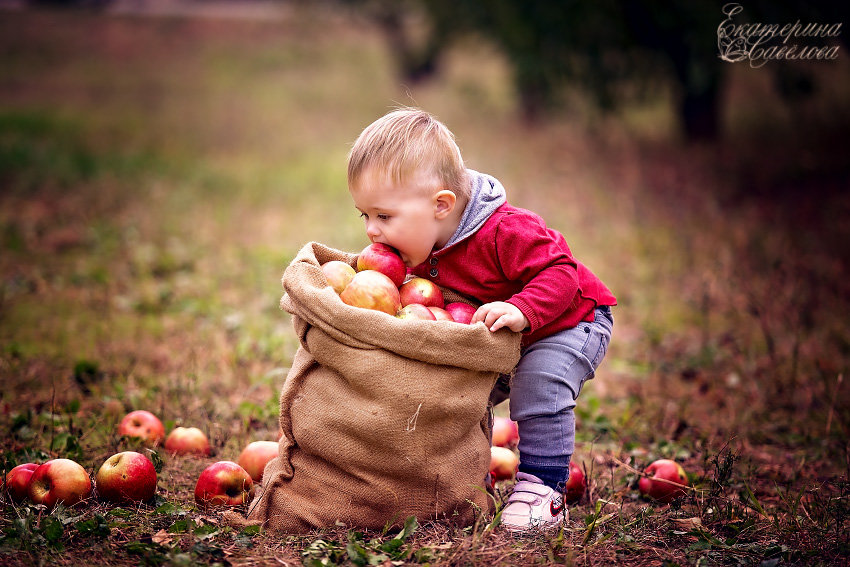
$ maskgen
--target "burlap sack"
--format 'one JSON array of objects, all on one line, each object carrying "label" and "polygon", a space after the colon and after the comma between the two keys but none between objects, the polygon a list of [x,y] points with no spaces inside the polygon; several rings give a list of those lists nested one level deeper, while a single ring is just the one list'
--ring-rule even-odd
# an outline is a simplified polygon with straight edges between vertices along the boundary
[{"label": "burlap sack", "polygon": [[479,511],[492,511],[492,501],[482,487],[490,464],[487,400],[498,373],[509,373],[518,361],[520,336],[507,330],[491,333],[482,324],[466,325],[443,321],[402,320],[374,311],[344,305],[325,279],[319,265],[331,260],[342,260],[354,265],[356,256],[309,242],[286,269],[282,281],[285,293],[280,306],[291,314],[300,345],[282,389],[280,401],[280,424],[283,431],[279,455],[265,467],[263,482],[249,508],[247,520],[230,518],[232,523],[260,523],[273,532],[302,533],[341,522],[350,528],[377,529],[400,524],[412,514],[421,522],[436,518],[468,526]]}]

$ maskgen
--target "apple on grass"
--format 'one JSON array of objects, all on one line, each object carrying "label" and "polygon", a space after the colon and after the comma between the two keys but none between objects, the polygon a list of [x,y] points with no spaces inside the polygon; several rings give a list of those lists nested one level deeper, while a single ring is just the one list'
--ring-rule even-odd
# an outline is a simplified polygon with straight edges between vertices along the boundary
[{"label": "apple on grass", "polygon": [[118,433],[123,436],[141,439],[147,444],[154,446],[162,442],[165,438],[165,430],[163,424],[155,415],[148,411],[144,410],[136,410],[127,414],[119,424]]},{"label": "apple on grass", "polygon": [[40,465],[32,474],[28,492],[29,499],[36,504],[43,504],[49,508],[53,508],[56,504],[61,502],[66,506],[72,506],[89,497],[93,488],[89,475],[83,467],[74,461],[67,459],[61,458],[50,460]]},{"label": "apple on grass", "polygon": [[12,500],[16,502],[21,502],[27,498],[29,486],[33,472],[37,469],[39,465],[34,463],[25,463],[14,467],[6,474],[4,483],[7,492]]},{"label": "apple on grass", "polygon": [[275,441],[254,441],[247,445],[238,458],[237,463],[251,476],[252,480],[258,483],[261,481],[264,469],[268,462],[279,455],[279,443]]},{"label": "apple on grass", "polygon": [[410,304],[421,304],[427,307],[436,307],[443,308],[445,304],[442,292],[438,286],[430,280],[420,277],[413,277],[401,285],[399,289],[400,298],[402,306]]},{"label": "apple on grass", "polygon": [[667,459],[659,459],[650,464],[645,470],[645,476],[639,480],[638,487],[641,494],[663,503],[668,503],[677,498],[685,495],[688,484],[688,479],[684,469],[677,462]]},{"label": "apple on grass", "polygon": [[236,506],[247,502],[253,490],[253,481],[248,472],[236,463],[231,461],[219,461],[209,466],[203,470],[197,481],[194,494],[196,502],[201,506],[207,508],[213,507]]},{"label": "apple on grass", "polygon": [[407,273],[407,269],[400,255],[391,247],[382,243],[372,243],[363,249],[357,258],[357,271],[360,272],[368,270],[374,270],[384,274],[391,280],[396,288],[399,288],[403,283]]},{"label": "apple on grass", "polygon": [[340,299],[346,304],[356,307],[377,310],[395,316],[401,307],[398,290],[389,277],[375,270],[365,270],[357,273],[340,295]]},{"label": "apple on grass", "polygon": [[408,319],[427,320],[436,321],[436,316],[426,306],[416,303],[412,303],[402,307],[395,316],[400,319]]},{"label": "apple on grass", "polygon": [[209,455],[211,450],[208,438],[204,432],[195,427],[177,427],[167,436],[164,446],[166,450],[172,453],[181,455],[188,454]]},{"label": "apple on grass", "polygon": [[513,450],[504,447],[492,446],[491,451],[490,473],[492,482],[514,478],[518,469],[519,460],[516,454]]},{"label": "apple on grass", "polygon": [[496,416],[494,419],[492,431],[492,445],[502,447],[514,448],[518,445],[519,437],[517,423],[506,417]]},{"label": "apple on grass", "polygon": [[587,488],[587,483],[584,473],[579,465],[571,461],[569,467],[570,475],[565,487],[565,500],[568,502],[575,502],[581,499]]},{"label": "apple on grass", "polygon": [[431,306],[427,308],[432,312],[436,320],[454,321],[451,315],[446,309],[438,307]]},{"label": "apple on grass", "polygon": [[107,458],[98,471],[95,478],[98,495],[103,499],[110,502],[126,504],[136,502],[143,502],[151,500],[154,496],[157,484],[157,476],[154,465],[147,457],[140,453],[132,451],[124,451]]},{"label": "apple on grass", "polygon": [[472,317],[477,310],[477,308],[469,304],[462,302],[454,302],[446,305],[445,308],[456,322],[460,323],[469,324],[471,321]]},{"label": "apple on grass", "polygon": [[356,272],[354,268],[345,262],[337,260],[333,260],[322,264],[321,268],[330,286],[334,289],[337,294],[341,293],[354,276]]}]

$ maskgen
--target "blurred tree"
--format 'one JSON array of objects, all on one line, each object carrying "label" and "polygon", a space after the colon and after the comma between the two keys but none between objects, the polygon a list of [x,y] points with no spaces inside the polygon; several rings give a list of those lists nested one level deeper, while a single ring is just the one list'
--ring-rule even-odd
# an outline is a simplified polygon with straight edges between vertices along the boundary
[{"label": "blurred tree", "polygon": [[[557,105],[560,92],[566,84],[588,89],[601,108],[608,110],[624,99],[627,93],[644,92],[665,83],[673,88],[682,129],[688,139],[712,139],[719,134],[720,96],[727,64],[718,59],[717,27],[724,18],[721,2],[702,0],[679,2],[675,0],[599,0],[592,2],[569,0],[342,0],[376,21],[384,31],[401,75],[410,82],[425,79],[437,70],[440,56],[455,38],[472,32],[494,43],[504,53],[511,66],[522,112],[532,122]],[[740,22],[791,23],[799,19],[816,22],[843,22],[850,3],[746,0]],[[812,79],[780,64],[772,66],[780,93],[801,97],[814,89]]]}]

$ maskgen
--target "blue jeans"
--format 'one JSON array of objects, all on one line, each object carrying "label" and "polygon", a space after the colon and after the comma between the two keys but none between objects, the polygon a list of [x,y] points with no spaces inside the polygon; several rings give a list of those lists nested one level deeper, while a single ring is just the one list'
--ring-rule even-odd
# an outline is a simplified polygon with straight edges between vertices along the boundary
[{"label": "blue jeans", "polygon": [[[538,476],[553,488],[567,481],[569,474],[569,463],[575,447],[575,422],[574,409],[583,384],[592,377],[605,355],[611,338],[613,319],[610,307],[597,307],[593,323],[581,322],[576,327],[559,332],[525,347],[510,383],[510,418],[517,422],[520,438],[518,448],[520,455],[520,470]],[[498,402],[498,396],[495,390],[491,401]]]}]

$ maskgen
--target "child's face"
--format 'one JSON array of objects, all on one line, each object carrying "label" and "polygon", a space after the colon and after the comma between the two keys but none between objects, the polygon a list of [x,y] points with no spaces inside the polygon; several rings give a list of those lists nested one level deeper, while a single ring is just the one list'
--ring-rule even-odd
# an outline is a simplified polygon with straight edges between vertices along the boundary
[{"label": "child's face", "polygon": [[438,185],[431,175],[419,172],[414,173],[410,178],[398,184],[385,174],[373,167],[364,171],[356,185],[350,188],[351,195],[365,222],[366,233],[372,243],[379,242],[396,248],[407,266],[413,267],[425,261],[435,247],[440,247],[447,239],[443,234],[445,228],[440,206],[434,196],[437,192]]}]

